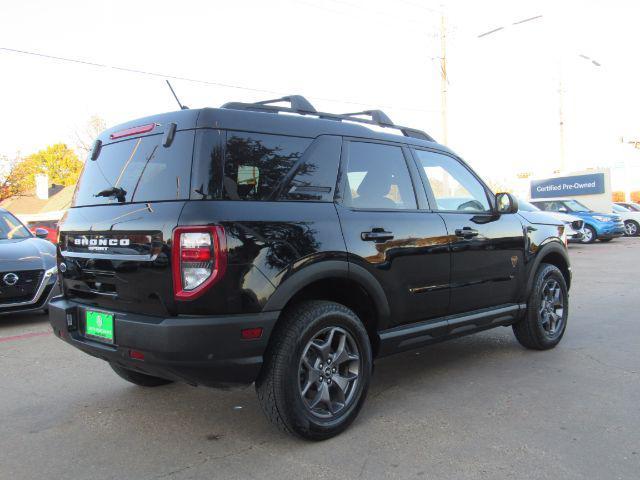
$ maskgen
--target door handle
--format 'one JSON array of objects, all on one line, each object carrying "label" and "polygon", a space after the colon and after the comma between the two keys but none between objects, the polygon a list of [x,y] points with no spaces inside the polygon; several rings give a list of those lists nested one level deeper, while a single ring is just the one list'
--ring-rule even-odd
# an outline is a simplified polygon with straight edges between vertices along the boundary
[{"label": "door handle", "polygon": [[467,239],[474,238],[472,237],[478,236],[479,232],[476,230],[469,227],[464,227],[461,229],[456,229],[455,231],[455,235],[462,238]]},{"label": "door handle", "polygon": [[374,228],[370,231],[364,232],[361,233],[361,239],[364,241],[368,241],[381,242],[393,239],[394,237],[393,233],[384,230],[384,228]]}]

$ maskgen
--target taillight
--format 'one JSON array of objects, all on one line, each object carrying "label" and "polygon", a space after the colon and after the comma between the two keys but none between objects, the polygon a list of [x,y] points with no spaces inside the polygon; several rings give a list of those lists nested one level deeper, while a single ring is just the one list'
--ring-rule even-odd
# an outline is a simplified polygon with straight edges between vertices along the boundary
[{"label": "taillight", "polygon": [[172,260],[174,291],[176,300],[192,300],[203,294],[208,288],[219,280],[225,273],[227,261],[226,241],[223,226],[190,226],[188,227],[179,227],[174,230],[172,249]]}]

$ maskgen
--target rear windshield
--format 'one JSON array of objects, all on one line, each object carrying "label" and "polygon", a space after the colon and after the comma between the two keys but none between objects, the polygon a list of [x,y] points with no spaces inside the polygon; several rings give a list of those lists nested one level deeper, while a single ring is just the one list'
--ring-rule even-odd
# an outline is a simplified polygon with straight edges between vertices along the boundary
[{"label": "rear windshield", "polygon": [[194,132],[190,130],[177,132],[171,146],[167,148],[162,145],[162,135],[151,135],[104,145],[97,160],[87,159],[84,169],[75,193],[74,206],[80,206],[121,203],[177,200],[187,199],[189,195]]}]

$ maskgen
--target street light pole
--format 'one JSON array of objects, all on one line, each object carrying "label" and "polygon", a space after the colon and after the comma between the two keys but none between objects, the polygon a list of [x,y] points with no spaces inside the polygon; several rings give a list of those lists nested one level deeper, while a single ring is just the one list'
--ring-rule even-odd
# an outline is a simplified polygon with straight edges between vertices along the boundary
[{"label": "street light pole", "polygon": [[441,12],[441,27],[440,31],[441,43],[441,110],[442,136],[442,143],[447,146],[448,143],[448,134],[447,111],[447,88],[448,84],[446,60],[446,24],[444,12]]}]

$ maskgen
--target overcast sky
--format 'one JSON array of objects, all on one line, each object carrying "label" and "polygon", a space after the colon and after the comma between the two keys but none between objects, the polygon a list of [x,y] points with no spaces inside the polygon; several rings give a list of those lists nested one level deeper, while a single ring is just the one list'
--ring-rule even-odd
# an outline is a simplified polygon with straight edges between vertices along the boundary
[{"label": "overcast sky", "polygon": [[[440,105],[440,12],[444,12],[447,28],[449,145],[483,174],[498,177],[528,170],[545,175],[559,166],[559,84],[562,79],[567,169],[600,165],[624,168],[624,177],[640,181],[640,151],[620,142],[620,136],[639,139],[640,73],[636,52],[640,41],[640,7],[638,1],[472,1],[440,2],[413,0],[380,1],[350,0],[206,1],[18,1],[0,3],[0,47],[269,91],[263,92],[173,80],[173,84],[183,102],[191,107],[218,106],[229,100],[251,101],[293,92],[307,96],[318,109],[338,112],[380,107],[396,122],[421,128],[442,140]],[[74,135],[93,114],[104,118],[108,125],[177,108],[162,78],[14,53],[0,49],[0,91],[2,111],[0,118],[0,155],[28,154],[58,140],[74,145]],[[477,35],[501,26],[508,28],[482,38]],[[541,14],[543,18],[518,25],[512,23]],[[600,68],[578,55],[596,59]]]}]

